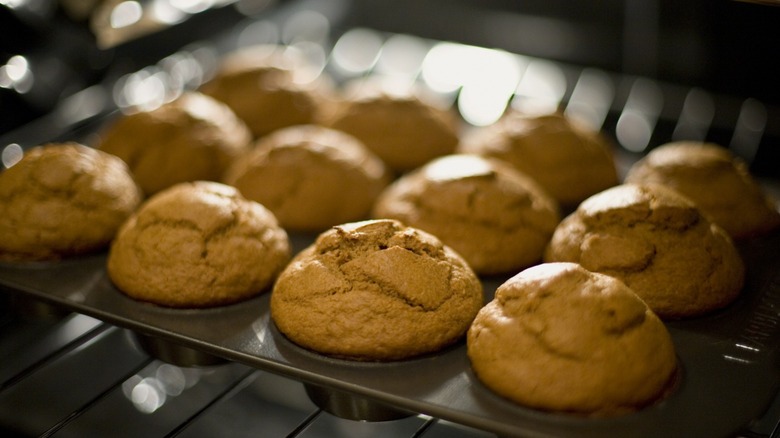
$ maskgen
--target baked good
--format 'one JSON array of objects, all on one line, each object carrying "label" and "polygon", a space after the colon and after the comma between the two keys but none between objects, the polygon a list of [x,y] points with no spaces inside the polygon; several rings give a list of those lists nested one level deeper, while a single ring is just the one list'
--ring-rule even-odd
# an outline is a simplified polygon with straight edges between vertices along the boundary
[{"label": "baked good", "polygon": [[80,144],[71,142],[46,144],[29,149],[18,163],[0,173],[0,260],[49,260],[93,252],[107,247],[119,227],[141,202],[142,196],[127,167],[119,158]]},{"label": "baked good", "polygon": [[727,233],[720,227],[712,222],[687,198],[664,186],[624,184],[601,192],[589,198],[559,224],[545,252],[544,260],[548,262],[577,262],[588,270],[615,276],[627,284],[662,318],[679,318],[696,316],[727,306],[740,294],[743,285],[745,269],[739,253]]},{"label": "baked good", "polygon": [[494,299],[479,312],[467,333],[467,352],[473,369],[479,380],[496,393],[524,406],[542,410],[593,416],[611,416],[633,412],[664,398],[674,387],[678,370],[674,344],[664,324],[633,291],[620,281],[610,276],[591,272],[574,263],[552,263],[534,266],[514,276],[498,287]]},{"label": "baked good", "polygon": [[680,141],[664,144],[654,149],[641,159],[634,163],[627,173],[625,181],[632,183],[654,183],[669,186],[690,199],[716,223],[726,230],[733,238],[740,239],[762,235],[780,226],[780,216],[776,200],[770,198],[752,176],[745,162],[718,144],[687,141]]},{"label": "baked good", "polygon": [[128,164],[136,180],[147,196],[154,194],[177,183],[200,180],[218,181],[233,159],[248,148],[252,136],[243,123],[228,107],[209,97],[196,92],[187,92],[175,100],[153,110],[136,112],[122,115],[103,131],[98,147],[102,150],[118,156]]},{"label": "baked good", "polygon": [[475,155],[456,154],[438,158],[398,179],[382,193],[373,209],[373,218],[392,218],[435,235],[462,256],[477,274],[486,275],[517,271],[541,260],[543,251],[561,218],[557,203],[533,180],[504,162]]},{"label": "baked good", "polygon": [[329,83],[325,78],[315,75],[304,59],[292,50],[273,45],[257,45],[239,49],[224,56],[214,77],[203,84],[198,90],[226,104],[247,124],[255,137],[260,137],[278,129],[294,125],[315,123],[319,121],[321,106],[328,99],[331,92]]},{"label": "baked good", "polygon": [[534,179],[564,207],[574,207],[587,197],[619,183],[618,176],[610,142],[600,132],[592,130],[559,113],[543,114],[527,114],[517,111],[511,111],[494,124],[477,130],[462,141],[459,152],[473,153],[505,160]]},{"label": "baked good", "polygon": [[437,157],[454,153],[459,141],[459,131],[451,116],[445,111],[411,94],[388,92],[380,87],[366,87],[365,92],[348,95],[335,111],[331,119],[325,122],[328,126],[348,133],[356,137],[385,162],[392,171],[402,173],[418,167]]},{"label": "baked good", "polygon": [[234,186],[247,198],[259,202],[272,211],[284,229],[299,231],[321,231],[331,226],[368,218],[370,210],[377,196],[389,182],[389,175],[383,162],[366,148],[361,142],[349,134],[316,125],[300,125],[281,129],[259,139],[254,148],[235,161],[225,174],[224,182]]},{"label": "baked good", "polygon": [[298,345],[321,354],[353,360],[376,361],[398,360],[437,351],[461,339],[483,302],[482,285],[463,259],[432,235],[391,220],[370,220],[336,226],[321,234],[312,245],[300,252],[280,275],[272,292],[270,305],[271,317],[282,334]]},{"label": "baked good", "polygon": [[256,295],[267,289],[290,258],[290,244],[286,232],[279,227],[273,215],[260,204],[244,199],[236,189],[221,183],[198,181],[177,184],[151,197],[122,226],[110,249],[107,265],[108,275],[118,289],[134,299],[177,308],[198,308],[230,304]]}]

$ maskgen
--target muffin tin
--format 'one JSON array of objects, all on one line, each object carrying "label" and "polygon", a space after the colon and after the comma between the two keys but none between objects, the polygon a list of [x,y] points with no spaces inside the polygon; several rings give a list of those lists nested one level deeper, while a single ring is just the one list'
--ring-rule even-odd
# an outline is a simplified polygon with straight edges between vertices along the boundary
[{"label": "muffin tin", "polygon": [[[567,435],[586,437],[626,436],[642,437],[671,436],[698,437],[730,436],[760,416],[779,391],[778,357],[780,326],[780,261],[775,251],[780,245],[780,231],[763,238],[738,244],[748,268],[745,290],[740,298],[726,309],[701,318],[666,322],[676,346],[682,371],[679,386],[668,398],[639,412],[612,418],[590,418],[525,409],[494,394],[480,383],[471,371],[464,341],[438,353],[403,361],[380,363],[355,362],[326,357],[297,347],[276,330],[269,313],[269,291],[242,303],[210,309],[171,309],[133,300],[116,289],[105,274],[106,253],[53,262],[0,265],[0,284],[4,289],[69,310],[85,314],[128,329],[136,334],[138,345],[156,357],[184,366],[211,366],[228,359],[302,381],[311,399],[325,410],[346,418],[376,422],[421,413],[507,436],[537,437]],[[487,301],[506,277],[496,277],[483,280]],[[294,251],[299,251],[313,241],[313,236],[292,235]]]}]

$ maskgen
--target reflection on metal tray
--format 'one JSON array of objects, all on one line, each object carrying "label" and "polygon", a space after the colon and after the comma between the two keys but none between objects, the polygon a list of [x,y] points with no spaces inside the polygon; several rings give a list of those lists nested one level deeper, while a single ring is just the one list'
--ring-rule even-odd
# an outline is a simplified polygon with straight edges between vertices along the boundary
[{"label": "reflection on metal tray", "polygon": [[[137,332],[137,342],[152,355],[186,365],[204,365],[225,359],[303,381],[310,397],[328,411],[347,418],[377,419],[396,418],[409,412],[422,413],[505,436],[665,436],[706,437],[732,435],[760,416],[778,393],[780,374],[777,369],[780,295],[780,232],[766,238],[744,242],[740,245],[748,270],[744,295],[727,309],[701,318],[667,323],[678,351],[683,373],[680,388],[666,400],[641,412],[616,418],[590,419],[536,411],[512,404],[484,388],[471,372],[463,342],[439,353],[405,361],[386,363],[358,363],[319,356],[290,343],[275,328],[269,314],[268,293],[239,304],[206,310],[175,310],[138,302],[123,295],[110,282],[105,271],[105,253],[55,262],[0,266],[0,285],[6,289]],[[644,78],[627,78],[592,69],[576,69],[537,59],[487,49],[356,29],[346,33],[331,46],[327,41],[296,41],[296,47],[318,60],[340,80],[374,74],[421,81],[454,103],[472,126],[489,123],[509,105],[540,108],[563,107],[569,113],[611,133],[618,140],[620,162],[624,166],[654,144],[678,138],[709,139],[724,144],[743,157],[754,158],[768,128],[766,108],[750,98],[724,110],[707,92],[664,85]],[[221,41],[196,45],[117,81],[113,89],[91,88],[64,103],[59,111],[0,142],[5,166],[10,166],[26,147],[52,140],[86,139],[130,96],[135,104],[162,101],[207,78],[216,56],[227,46],[273,41],[257,39],[267,33],[268,22],[254,21],[238,27]],[[486,63],[503,67],[485,77],[472,67]],[[484,282],[487,300],[504,278],[491,278]],[[293,236],[296,251],[311,242],[311,236]],[[327,39],[327,27],[307,34]],[[164,94],[135,94],[135,90],[158,90]],[[309,13],[306,23],[323,23]],[[457,61],[470,60],[457,69],[450,68]]]}]

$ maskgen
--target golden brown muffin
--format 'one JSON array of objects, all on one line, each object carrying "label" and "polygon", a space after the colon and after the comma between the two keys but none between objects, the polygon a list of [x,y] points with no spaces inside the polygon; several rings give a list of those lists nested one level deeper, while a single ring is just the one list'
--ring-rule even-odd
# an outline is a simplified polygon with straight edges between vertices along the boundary
[{"label": "golden brown muffin", "polygon": [[287,234],[278,225],[272,213],[258,203],[244,199],[235,188],[219,183],[199,181],[177,184],[151,197],[141,207],[121,228],[110,249],[107,268],[109,276],[118,288],[132,298],[165,306],[181,308],[199,308],[229,304],[257,295],[268,288],[290,258],[290,246]]},{"label": "golden brown muffin", "polygon": [[237,187],[246,198],[259,202],[274,213],[280,223],[285,229],[300,231],[320,231],[342,223],[366,219],[377,196],[389,182],[389,176],[383,162],[366,148],[361,142],[349,134],[316,125],[301,125],[281,129],[260,139],[254,149],[235,161],[225,174],[224,182]]},{"label": "golden brown muffin", "polygon": [[519,270],[541,260],[544,249],[561,219],[557,203],[534,181],[504,162],[474,155],[451,155],[436,159],[398,179],[382,193],[373,209],[374,218],[392,218],[435,235],[461,255],[477,274],[496,274]]},{"label": "golden brown muffin", "polygon": [[589,198],[559,224],[545,253],[544,260],[550,262],[562,261],[579,263],[588,270],[618,277],[637,293],[661,318],[679,318],[699,315],[727,306],[740,294],[744,280],[744,266],[739,254],[727,233],[720,227],[709,221],[691,201],[671,189],[657,185],[636,185],[626,184],[609,189]]},{"label": "golden brown muffin", "polygon": [[228,105],[247,125],[255,137],[260,137],[278,129],[294,125],[315,123],[319,121],[321,106],[328,100],[331,91],[328,81],[311,73],[311,67],[300,57],[293,52],[274,45],[258,45],[240,49],[228,54],[222,59],[220,67],[215,76],[200,87],[200,91]]},{"label": "golden brown muffin", "polygon": [[386,92],[380,88],[367,87],[366,92],[348,96],[339,106],[332,118],[326,123],[331,127],[352,134],[360,140],[386,163],[390,169],[397,173],[402,173],[418,167],[435,158],[454,153],[459,141],[459,132],[451,117],[444,111],[410,94],[395,94]]},{"label": "golden brown muffin", "polygon": [[541,410],[600,416],[623,414],[638,410],[663,398],[671,390],[676,379],[677,361],[673,342],[663,323],[633,291],[620,281],[610,276],[590,272],[575,263],[551,263],[532,267],[511,278],[497,289],[494,300],[481,309],[468,331],[467,350],[475,374],[486,386],[500,395],[522,405]]},{"label": "golden brown muffin", "polygon": [[136,180],[147,195],[152,195],[177,183],[201,180],[218,181],[234,158],[247,149],[251,140],[251,135],[246,127],[228,107],[209,97],[196,92],[188,92],[171,102],[151,111],[144,111],[123,115],[106,129],[98,146],[101,150],[117,155],[128,164]]},{"label": "golden brown muffin", "polygon": [[513,111],[494,124],[480,129],[462,143],[459,151],[467,153],[473,153],[505,160],[535,180],[564,207],[573,207],[589,196],[619,183],[618,176],[610,142],[601,133],[593,131],[558,113],[539,115],[531,115]]},{"label": "golden brown muffin", "polygon": [[654,183],[668,186],[689,198],[716,223],[726,230],[733,238],[740,239],[762,235],[780,226],[780,217],[775,200],[771,199],[754,179],[745,163],[725,148],[713,143],[705,143],[680,141],[662,145],[654,149],[630,168],[625,181],[631,183]]},{"label": "golden brown muffin", "polygon": [[312,245],[298,254],[278,278],[271,296],[271,317],[281,332],[298,345],[321,354],[356,360],[376,361],[399,360],[439,350],[461,339],[483,302],[482,285],[462,258],[432,235],[391,220],[377,220],[340,225],[322,233]]},{"label": "golden brown muffin", "polygon": [[127,167],[119,158],[77,143],[52,144],[30,148],[18,163],[0,174],[0,260],[49,260],[92,252],[107,247],[122,223],[140,204],[142,196]]}]

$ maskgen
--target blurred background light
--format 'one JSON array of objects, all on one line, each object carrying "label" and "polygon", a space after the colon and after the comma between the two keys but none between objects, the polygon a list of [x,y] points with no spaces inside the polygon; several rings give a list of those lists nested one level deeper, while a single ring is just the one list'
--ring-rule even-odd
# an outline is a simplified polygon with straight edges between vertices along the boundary
[{"label": "blurred background light", "polygon": [[143,8],[137,1],[129,0],[130,1],[125,1],[118,4],[111,10],[109,22],[112,28],[116,29],[130,26],[140,21],[143,15]]}]

